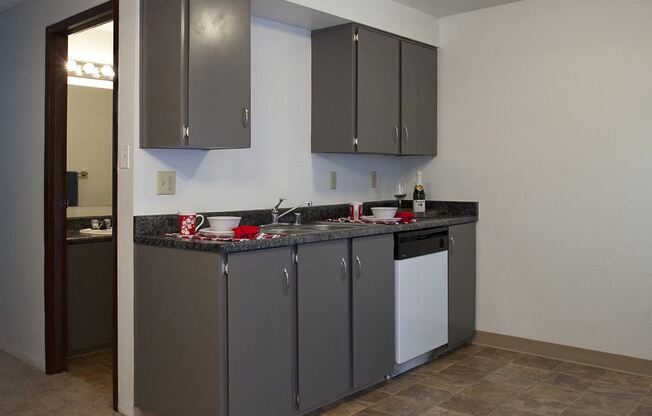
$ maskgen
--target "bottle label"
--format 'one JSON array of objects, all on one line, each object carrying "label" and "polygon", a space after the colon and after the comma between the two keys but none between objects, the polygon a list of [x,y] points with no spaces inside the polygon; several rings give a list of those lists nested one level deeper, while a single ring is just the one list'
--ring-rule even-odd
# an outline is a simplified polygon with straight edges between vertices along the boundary
[{"label": "bottle label", "polygon": [[413,211],[416,213],[421,213],[425,212],[426,205],[426,201],[424,200],[414,200],[413,203]]}]

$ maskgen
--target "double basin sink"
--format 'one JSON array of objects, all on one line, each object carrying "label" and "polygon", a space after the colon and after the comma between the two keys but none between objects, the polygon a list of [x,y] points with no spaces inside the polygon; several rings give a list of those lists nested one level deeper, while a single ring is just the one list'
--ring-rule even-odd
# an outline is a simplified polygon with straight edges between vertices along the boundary
[{"label": "double basin sink", "polygon": [[319,222],[315,223],[311,223],[298,225],[290,224],[273,224],[262,226],[261,231],[268,234],[273,234],[287,236],[325,232],[344,231],[363,226],[366,224],[342,223],[326,223]]}]

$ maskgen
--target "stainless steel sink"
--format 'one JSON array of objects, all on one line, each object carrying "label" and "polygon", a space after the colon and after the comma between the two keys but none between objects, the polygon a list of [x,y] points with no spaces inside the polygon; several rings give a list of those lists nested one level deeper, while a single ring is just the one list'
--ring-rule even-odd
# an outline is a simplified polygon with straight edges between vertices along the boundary
[{"label": "stainless steel sink", "polygon": [[344,230],[357,227],[357,225],[351,224],[329,223],[310,223],[308,224],[295,225],[291,224],[273,224],[261,227],[262,231],[269,234],[288,235],[296,235],[313,233],[318,232],[327,232]]}]

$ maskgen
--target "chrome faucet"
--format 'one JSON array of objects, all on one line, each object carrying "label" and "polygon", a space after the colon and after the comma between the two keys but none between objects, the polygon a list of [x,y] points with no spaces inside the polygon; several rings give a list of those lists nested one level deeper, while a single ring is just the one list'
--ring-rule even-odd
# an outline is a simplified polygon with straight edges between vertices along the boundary
[{"label": "chrome faucet", "polygon": [[279,198],[279,202],[276,205],[271,211],[272,219],[272,224],[278,224],[279,219],[301,207],[305,206],[310,207],[312,206],[312,201],[307,201],[300,204],[290,209],[282,214],[279,214],[279,206],[286,200],[283,198]]}]

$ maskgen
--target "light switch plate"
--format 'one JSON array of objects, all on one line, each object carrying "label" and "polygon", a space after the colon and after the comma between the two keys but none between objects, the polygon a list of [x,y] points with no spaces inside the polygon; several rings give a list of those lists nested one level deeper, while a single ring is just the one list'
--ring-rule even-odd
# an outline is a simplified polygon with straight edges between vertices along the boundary
[{"label": "light switch plate", "polygon": [[119,165],[120,169],[129,169],[130,167],[130,145],[122,145],[120,146],[119,157]]},{"label": "light switch plate", "polygon": [[176,172],[172,171],[159,171],[157,177],[157,195],[174,195],[176,191]]},{"label": "light switch plate", "polygon": [[378,187],[377,176],[377,171],[371,171],[371,188],[376,188]]},{"label": "light switch plate", "polygon": [[333,189],[337,189],[337,172],[335,171],[331,171],[330,174],[330,189],[335,190]]}]

